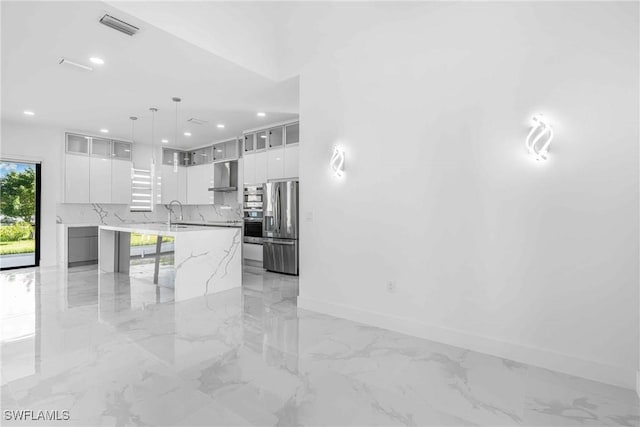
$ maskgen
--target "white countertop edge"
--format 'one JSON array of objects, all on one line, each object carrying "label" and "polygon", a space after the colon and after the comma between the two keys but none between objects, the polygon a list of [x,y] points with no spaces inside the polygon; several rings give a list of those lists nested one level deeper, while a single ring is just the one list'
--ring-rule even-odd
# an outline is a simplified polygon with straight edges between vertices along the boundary
[{"label": "white countertop edge", "polygon": [[236,231],[233,227],[214,227],[190,225],[186,228],[177,228],[155,223],[149,224],[132,224],[110,225],[99,225],[99,229],[104,230],[127,232],[135,232],[141,234],[168,236],[175,237],[182,234],[189,233],[200,233],[204,232],[215,233],[226,231],[230,229]]}]

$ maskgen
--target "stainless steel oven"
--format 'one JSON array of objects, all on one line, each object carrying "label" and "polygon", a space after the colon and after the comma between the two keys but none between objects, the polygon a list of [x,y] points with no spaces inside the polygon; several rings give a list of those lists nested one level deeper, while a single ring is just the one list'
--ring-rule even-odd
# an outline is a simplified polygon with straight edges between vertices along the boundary
[{"label": "stainless steel oven", "polygon": [[263,244],[263,190],[262,186],[246,186],[244,189],[243,199],[244,225],[244,242],[248,243]]}]

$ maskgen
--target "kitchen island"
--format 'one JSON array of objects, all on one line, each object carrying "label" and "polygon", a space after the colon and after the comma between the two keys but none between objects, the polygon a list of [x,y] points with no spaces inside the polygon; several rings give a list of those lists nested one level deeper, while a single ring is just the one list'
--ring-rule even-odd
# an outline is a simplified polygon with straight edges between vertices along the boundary
[{"label": "kitchen island", "polygon": [[180,301],[242,286],[242,259],[241,254],[242,230],[237,227],[213,227],[190,225],[172,225],[152,223],[141,224],[101,225],[99,229],[99,240],[98,257],[100,271],[108,273],[113,272],[128,273],[130,262],[130,233],[161,236],[169,236],[174,238],[174,299]]}]

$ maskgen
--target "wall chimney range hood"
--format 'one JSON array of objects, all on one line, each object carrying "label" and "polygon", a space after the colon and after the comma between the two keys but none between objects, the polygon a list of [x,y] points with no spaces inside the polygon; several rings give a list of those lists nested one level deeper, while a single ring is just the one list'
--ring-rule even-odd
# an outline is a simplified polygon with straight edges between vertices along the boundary
[{"label": "wall chimney range hood", "polygon": [[238,165],[237,161],[214,163],[214,186],[208,188],[208,191],[219,192],[230,192],[237,191]]}]

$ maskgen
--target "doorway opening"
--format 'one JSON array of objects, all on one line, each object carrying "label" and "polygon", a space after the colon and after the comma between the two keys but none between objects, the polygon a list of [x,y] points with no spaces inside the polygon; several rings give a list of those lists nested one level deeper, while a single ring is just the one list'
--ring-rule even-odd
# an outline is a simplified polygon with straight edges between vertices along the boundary
[{"label": "doorway opening", "polygon": [[41,168],[40,163],[0,159],[0,270],[40,266],[40,222]]}]

